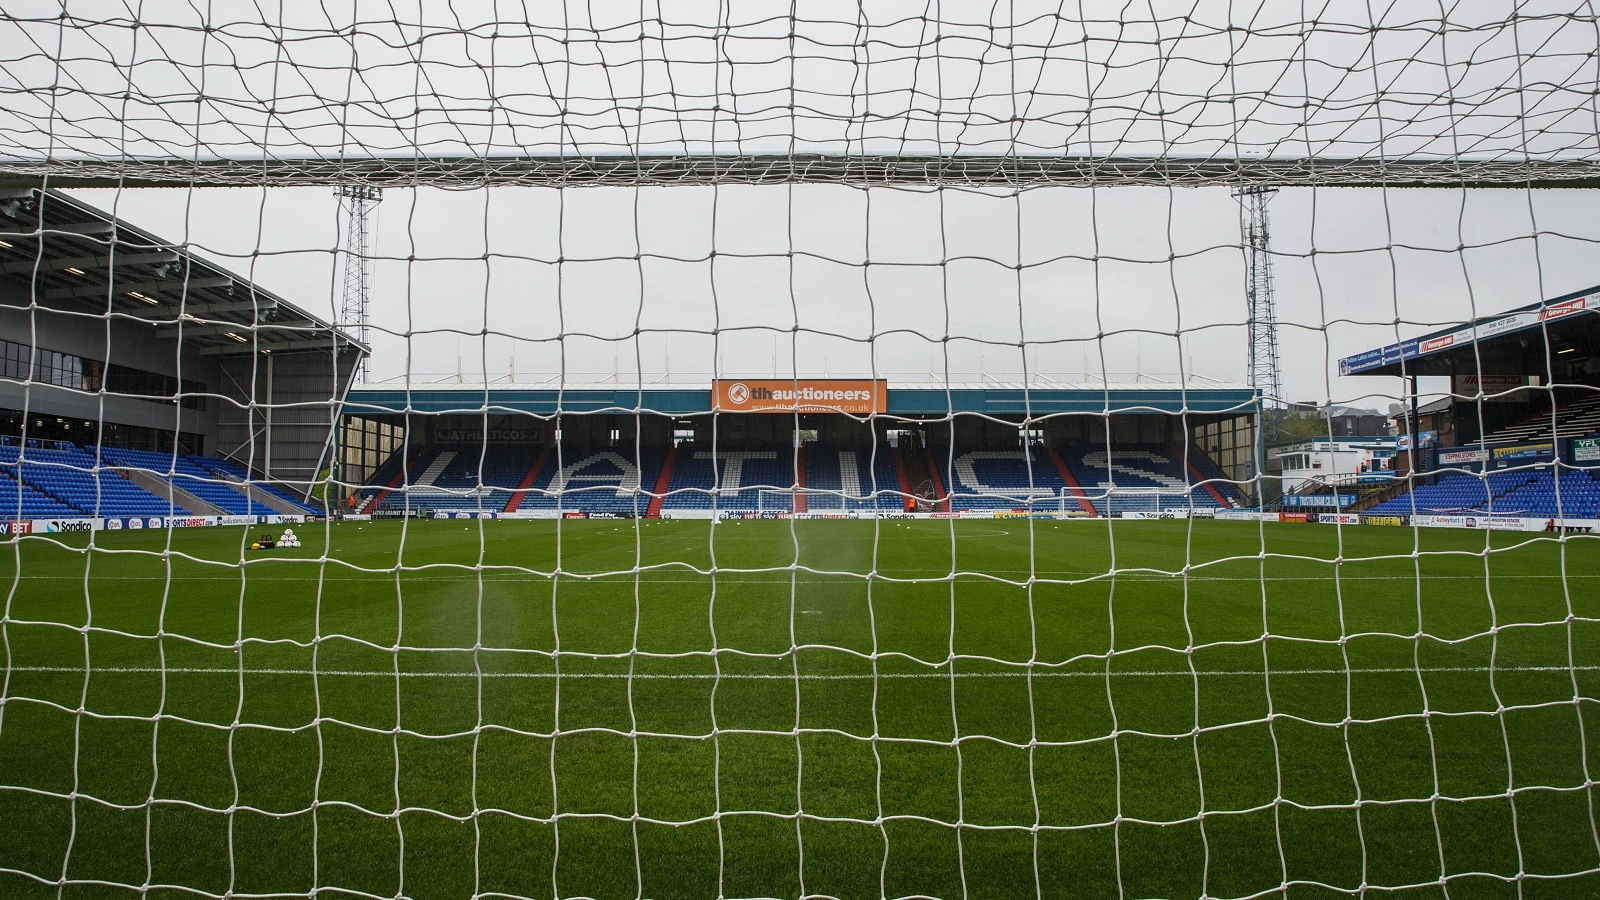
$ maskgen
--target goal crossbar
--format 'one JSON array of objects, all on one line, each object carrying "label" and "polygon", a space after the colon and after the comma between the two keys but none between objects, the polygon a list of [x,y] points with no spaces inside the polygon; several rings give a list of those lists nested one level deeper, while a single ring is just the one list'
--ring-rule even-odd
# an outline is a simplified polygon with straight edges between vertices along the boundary
[{"label": "goal crossbar", "polygon": [[1489,159],[1418,157],[1225,157],[1082,155],[1045,156],[1023,155],[706,155],[630,155],[421,156],[342,158],[242,157],[194,160],[162,158],[93,159],[89,158],[0,159],[0,189],[49,187],[342,186],[361,184],[388,188],[415,185],[461,188],[502,184],[537,186],[600,186],[815,183],[819,184],[994,187],[1077,186],[1213,186],[1481,188],[1600,188],[1600,157]]}]

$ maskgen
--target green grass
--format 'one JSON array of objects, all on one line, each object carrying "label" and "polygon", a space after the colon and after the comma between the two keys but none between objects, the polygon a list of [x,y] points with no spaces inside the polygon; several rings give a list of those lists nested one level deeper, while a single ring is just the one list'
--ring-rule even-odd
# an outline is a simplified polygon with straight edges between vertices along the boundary
[{"label": "green grass", "polygon": [[1600,539],[1499,533],[1212,522],[961,521],[895,522],[525,522],[306,525],[301,551],[248,553],[241,528],[112,533],[30,538],[0,546],[6,674],[0,731],[0,897],[96,897],[217,895],[635,897],[1142,897],[1345,896],[1374,885],[1406,897],[1591,897],[1600,894],[1592,780],[1600,767]]}]

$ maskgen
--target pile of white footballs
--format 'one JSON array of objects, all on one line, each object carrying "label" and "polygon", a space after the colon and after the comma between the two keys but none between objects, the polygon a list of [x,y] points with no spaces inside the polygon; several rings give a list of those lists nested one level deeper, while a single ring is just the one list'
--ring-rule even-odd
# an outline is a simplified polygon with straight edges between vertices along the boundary
[{"label": "pile of white footballs", "polygon": [[301,545],[299,538],[294,534],[292,528],[286,528],[276,545],[278,548],[293,549],[299,548]]}]

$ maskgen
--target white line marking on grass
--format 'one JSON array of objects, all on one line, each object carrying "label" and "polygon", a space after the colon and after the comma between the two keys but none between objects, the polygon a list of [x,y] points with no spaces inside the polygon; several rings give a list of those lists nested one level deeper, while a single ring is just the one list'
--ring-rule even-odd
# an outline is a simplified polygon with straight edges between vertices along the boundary
[{"label": "white line marking on grass", "polygon": [[[1108,572],[1078,572],[1037,570],[1037,578],[1143,581],[1166,581],[1185,580],[1183,573],[1157,573],[1138,571]],[[607,579],[643,583],[710,583],[711,574],[691,577],[637,577],[626,571],[596,574],[563,572],[563,579],[598,581]],[[1188,575],[1187,582],[1333,582],[1336,578],[1331,574],[1296,576],[1230,576]],[[729,582],[788,584],[790,568],[780,567],[764,570],[772,579],[756,578],[764,572],[718,572],[715,578]],[[1600,573],[1495,573],[1489,576],[1490,581],[1600,579]],[[474,581],[470,571],[456,576],[425,576],[410,570],[399,573],[405,581],[425,582]],[[394,569],[374,569],[361,576],[326,574],[321,580],[361,582],[394,576]],[[1397,575],[1339,575],[1339,582],[1374,581],[1402,581],[1414,583],[1419,580],[1415,574]],[[483,581],[551,580],[547,574],[483,572]],[[798,578],[796,583],[836,585],[845,580],[866,581],[867,573],[853,572],[824,578]],[[953,573],[948,571],[909,574],[892,570],[877,573],[880,579],[946,579]],[[0,579],[83,581],[82,572],[61,574],[0,575]],[[1424,574],[1419,578],[1422,582],[1454,580],[1484,582],[1485,574]],[[1027,575],[1027,570],[1012,569],[958,570],[955,575],[973,578],[1011,574]],[[305,575],[278,576],[258,573],[244,577],[262,582],[298,582],[313,576]],[[108,581],[167,581],[167,576],[118,575],[93,576]],[[180,576],[182,581],[239,581],[239,575],[187,575]]]},{"label": "white line marking on grass", "polygon": [[[431,672],[402,671],[399,678],[524,679],[681,680],[755,680],[794,681],[795,675],[748,673],[615,673],[491,672]],[[1331,675],[1414,674],[1419,670],[1407,667],[1365,667],[1348,669],[1332,668],[1279,669],[1265,673],[1251,670],[1201,670],[1194,674],[1203,677],[1263,677]],[[1452,673],[1556,673],[1600,671],[1600,665],[1550,666],[1463,666],[1423,667],[1423,674]],[[800,674],[801,681],[869,681],[876,679],[949,679],[951,674],[946,668],[933,671],[912,673]],[[214,667],[94,667],[92,674],[198,674],[238,676],[238,668]],[[280,668],[245,668],[246,675],[268,675],[394,678],[394,671],[324,670]],[[1111,672],[1111,677],[1193,677],[1187,670],[1128,670]],[[1048,669],[1031,673],[1033,678],[1105,678],[1104,671],[1061,671]],[[10,673],[52,673],[83,674],[83,667],[57,666],[12,666]],[[994,672],[955,672],[955,678],[1027,678],[1030,674],[1021,670]]]}]

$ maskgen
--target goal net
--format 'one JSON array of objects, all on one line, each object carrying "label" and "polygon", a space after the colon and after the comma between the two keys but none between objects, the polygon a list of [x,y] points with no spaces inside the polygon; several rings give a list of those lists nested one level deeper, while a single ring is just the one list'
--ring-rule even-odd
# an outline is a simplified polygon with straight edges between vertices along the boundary
[{"label": "goal net", "polygon": [[1600,222],[1592,212],[1600,174],[1600,18],[1583,4],[1171,5],[637,4],[88,4],[9,0],[0,13],[0,896],[475,897],[1571,897],[1600,895],[1594,740],[1600,668]]}]

